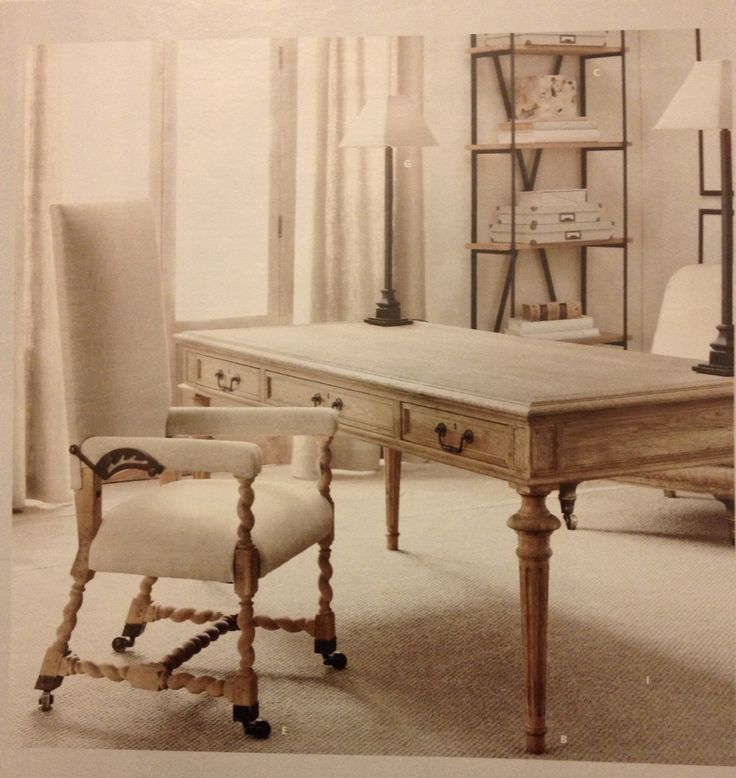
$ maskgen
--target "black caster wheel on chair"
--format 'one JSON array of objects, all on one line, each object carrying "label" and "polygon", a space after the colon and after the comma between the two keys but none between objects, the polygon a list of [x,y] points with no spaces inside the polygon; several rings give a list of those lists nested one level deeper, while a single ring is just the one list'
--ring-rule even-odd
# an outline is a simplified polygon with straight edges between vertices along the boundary
[{"label": "black caster wheel on chair", "polygon": [[243,728],[246,735],[252,736],[256,739],[267,739],[271,733],[271,727],[268,721],[260,719],[257,719],[251,722],[247,722],[243,724]]},{"label": "black caster wheel on chair", "polygon": [[115,652],[120,653],[124,653],[126,649],[132,647],[134,644],[134,639],[129,637],[124,636],[120,636],[113,639],[112,643],[112,647]]},{"label": "black caster wheel on chair", "polygon": [[54,698],[53,694],[47,691],[42,693],[39,699],[39,705],[42,711],[45,712],[51,711],[53,706]]},{"label": "black caster wheel on chair", "polygon": [[343,654],[339,652],[335,652],[331,654],[323,656],[324,664],[336,668],[334,669],[343,670],[347,665],[347,657]]}]

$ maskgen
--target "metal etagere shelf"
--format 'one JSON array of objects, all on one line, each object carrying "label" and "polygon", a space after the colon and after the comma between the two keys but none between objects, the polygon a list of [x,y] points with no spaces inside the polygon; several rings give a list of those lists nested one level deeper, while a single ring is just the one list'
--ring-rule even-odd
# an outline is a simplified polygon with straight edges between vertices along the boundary
[{"label": "metal etagere shelf", "polygon": [[[625,34],[622,30],[619,45],[594,46],[571,44],[517,44],[515,34],[508,35],[508,43],[480,46],[476,35],[470,35],[471,79],[471,142],[467,147],[471,154],[471,241],[465,245],[471,251],[471,328],[478,328],[478,261],[480,256],[492,255],[508,257],[505,278],[493,329],[500,332],[507,305],[514,316],[517,260],[520,252],[533,252],[537,254],[544,276],[549,301],[558,300],[546,251],[574,245],[578,253],[580,284],[580,299],[586,314],[588,305],[588,249],[594,247],[620,250],[622,255],[622,330],[616,333],[604,333],[594,338],[582,339],[578,342],[601,343],[626,347],[629,339],[627,298],[628,276],[628,209],[627,150],[629,146],[626,113],[626,55]],[[617,152],[621,155],[623,214],[621,234],[606,240],[570,240],[563,243],[526,243],[515,240],[515,209],[518,176],[524,191],[534,190],[544,151],[557,152],[571,150],[578,152],[579,180],[581,189],[588,186],[588,153]],[[560,74],[564,56],[578,58],[578,90],[581,116],[586,114],[586,65],[590,60],[614,57],[620,59],[621,97],[621,138],[609,141],[516,142],[514,127],[516,119],[514,88],[516,61],[517,56],[553,56],[553,65],[549,73]],[[512,225],[510,242],[481,242],[478,235],[479,159],[482,155],[505,155],[510,155]],[[508,120],[512,123],[511,143],[480,143],[478,136],[478,82],[480,61],[490,59]],[[509,61],[509,78],[504,77],[502,60],[506,56]]]}]

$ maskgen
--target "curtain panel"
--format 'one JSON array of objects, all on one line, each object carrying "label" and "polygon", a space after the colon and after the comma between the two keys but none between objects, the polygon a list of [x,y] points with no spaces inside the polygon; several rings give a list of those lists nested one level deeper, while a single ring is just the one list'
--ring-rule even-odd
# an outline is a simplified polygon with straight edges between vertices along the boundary
[{"label": "curtain panel", "polygon": [[[384,149],[339,147],[349,125],[369,97],[397,93],[409,95],[422,105],[422,39],[417,37],[353,38],[300,39],[299,58],[297,165],[297,198],[295,224],[295,321],[358,320],[373,313],[383,285],[384,245]],[[421,149],[397,149],[395,155],[394,278],[403,313],[418,319],[425,315]]]},{"label": "curtain panel", "polygon": [[13,478],[13,509],[23,508],[27,495],[46,502],[65,502],[71,498],[62,379],[62,364],[54,269],[51,253],[48,205],[58,194],[56,186],[57,176],[53,142],[58,132],[53,102],[58,85],[54,77],[53,52],[43,45],[29,49],[26,65],[26,124],[24,161],[23,254],[19,308],[23,318],[16,330],[15,370],[16,374],[14,463]]}]

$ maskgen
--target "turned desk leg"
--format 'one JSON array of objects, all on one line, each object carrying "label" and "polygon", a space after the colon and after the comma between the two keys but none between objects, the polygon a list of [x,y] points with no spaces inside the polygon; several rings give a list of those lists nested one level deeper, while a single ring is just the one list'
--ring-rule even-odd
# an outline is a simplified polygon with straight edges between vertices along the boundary
[{"label": "turned desk leg", "polygon": [[400,450],[384,447],[385,482],[386,498],[386,524],[387,528],[386,541],[387,550],[398,550],[399,526],[399,502],[402,454]]},{"label": "turned desk leg", "polygon": [[561,525],[560,521],[548,511],[545,505],[545,498],[549,490],[522,489],[517,489],[522,499],[521,509],[508,520],[508,525],[517,532],[518,538],[517,554],[519,559],[521,608],[522,614],[522,636],[525,670],[526,716],[525,721],[527,752],[537,754],[545,753],[546,655],[548,599],[549,559],[552,553],[549,542],[551,533]]}]

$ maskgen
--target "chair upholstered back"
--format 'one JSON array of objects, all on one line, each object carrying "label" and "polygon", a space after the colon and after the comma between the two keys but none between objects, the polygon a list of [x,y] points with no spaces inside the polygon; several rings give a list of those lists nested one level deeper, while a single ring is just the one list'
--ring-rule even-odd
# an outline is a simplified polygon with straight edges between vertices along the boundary
[{"label": "chair upholstered back", "polygon": [[161,273],[153,214],[147,202],[129,202],[52,205],[50,210],[59,302],[65,389],[70,443],[81,444],[86,438],[94,436],[163,436],[170,400],[169,368]]},{"label": "chair upholstered back", "polygon": [[717,337],[716,326],[720,320],[721,298],[721,269],[719,264],[708,263],[684,266],[674,273],[666,287],[651,349],[651,353],[708,361],[710,343]]}]

